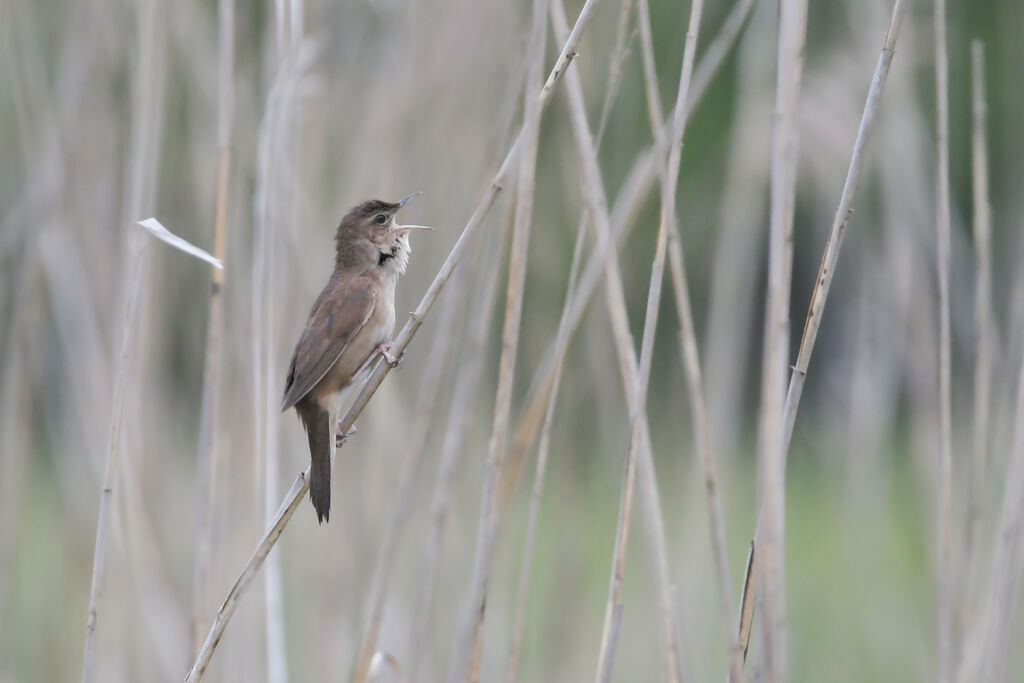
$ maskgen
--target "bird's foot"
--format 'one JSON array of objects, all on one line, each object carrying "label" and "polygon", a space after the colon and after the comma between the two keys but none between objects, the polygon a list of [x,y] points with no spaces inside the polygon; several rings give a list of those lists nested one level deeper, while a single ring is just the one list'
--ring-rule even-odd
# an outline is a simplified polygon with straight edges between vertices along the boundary
[{"label": "bird's foot", "polygon": [[347,438],[357,433],[357,429],[354,425],[346,432],[341,431],[341,420],[338,421],[338,431],[336,435],[336,449],[341,448]]},{"label": "bird's foot", "polygon": [[397,357],[391,354],[390,352],[393,342],[387,341],[378,346],[377,350],[392,369],[397,368],[401,363],[405,355],[404,351]]}]

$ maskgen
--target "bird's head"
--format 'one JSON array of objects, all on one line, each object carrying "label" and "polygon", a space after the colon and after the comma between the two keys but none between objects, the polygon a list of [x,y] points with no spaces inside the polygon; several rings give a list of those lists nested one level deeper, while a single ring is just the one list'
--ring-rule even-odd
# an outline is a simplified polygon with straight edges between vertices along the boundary
[{"label": "bird's head", "polygon": [[378,200],[367,200],[352,208],[341,221],[336,233],[336,261],[346,267],[366,270],[377,267],[399,274],[405,273],[411,251],[408,236],[409,231],[420,229],[428,230],[433,228],[419,225],[400,225],[396,219],[397,213],[417,192],[394,203]]}]

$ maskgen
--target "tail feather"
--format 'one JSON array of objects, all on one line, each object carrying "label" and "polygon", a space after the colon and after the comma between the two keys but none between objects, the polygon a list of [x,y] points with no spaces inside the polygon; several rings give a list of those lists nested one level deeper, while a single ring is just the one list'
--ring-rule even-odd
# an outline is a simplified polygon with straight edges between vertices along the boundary
[{"label": "tail feather", "polygon": [[296,407],[307,434],[311,457],[310,478],[310,498],[321,524],[329,520],[331,496],[331,440],[333,436],[329,412],[320,407],[315,400],[303,400]]}]

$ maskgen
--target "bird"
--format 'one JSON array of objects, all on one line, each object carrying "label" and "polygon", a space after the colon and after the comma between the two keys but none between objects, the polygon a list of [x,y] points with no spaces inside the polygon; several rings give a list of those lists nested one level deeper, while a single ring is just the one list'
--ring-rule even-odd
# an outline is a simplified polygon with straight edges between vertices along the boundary
[{"label": "bird", "polygon": [[409,231],[420,229],[430,230],[428,226],[398,224],[396,214],[418,191],[394,203],[373,199],[357,204],[343,217],[335,232],[335,264],[331,276],[315,301],[294,349],[287,373],[281,406],[282,413],[294,407],[306,432],[310,451],[310,498],[320,524],[329,521],[331,497],[331,470],[334,451],[351,433],[336,435],[343,390],[366,379],[378,355],[395,368],[400,360],[390,353],[395,316],[394,300],[397,280],[406,271],[410,255]]}]

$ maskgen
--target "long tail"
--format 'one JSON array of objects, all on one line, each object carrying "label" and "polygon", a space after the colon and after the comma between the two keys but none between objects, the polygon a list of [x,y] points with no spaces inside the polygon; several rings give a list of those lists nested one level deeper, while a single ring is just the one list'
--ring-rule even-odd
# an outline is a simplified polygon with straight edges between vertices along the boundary
[{"label": "long tail", "polygon": [[310,480],[310,498],[321,524],[329,520],[331,496],[331,441],[333,437],[329,413],[314,401],[301,401],[296,407],[307,434],[311,457]]}]

